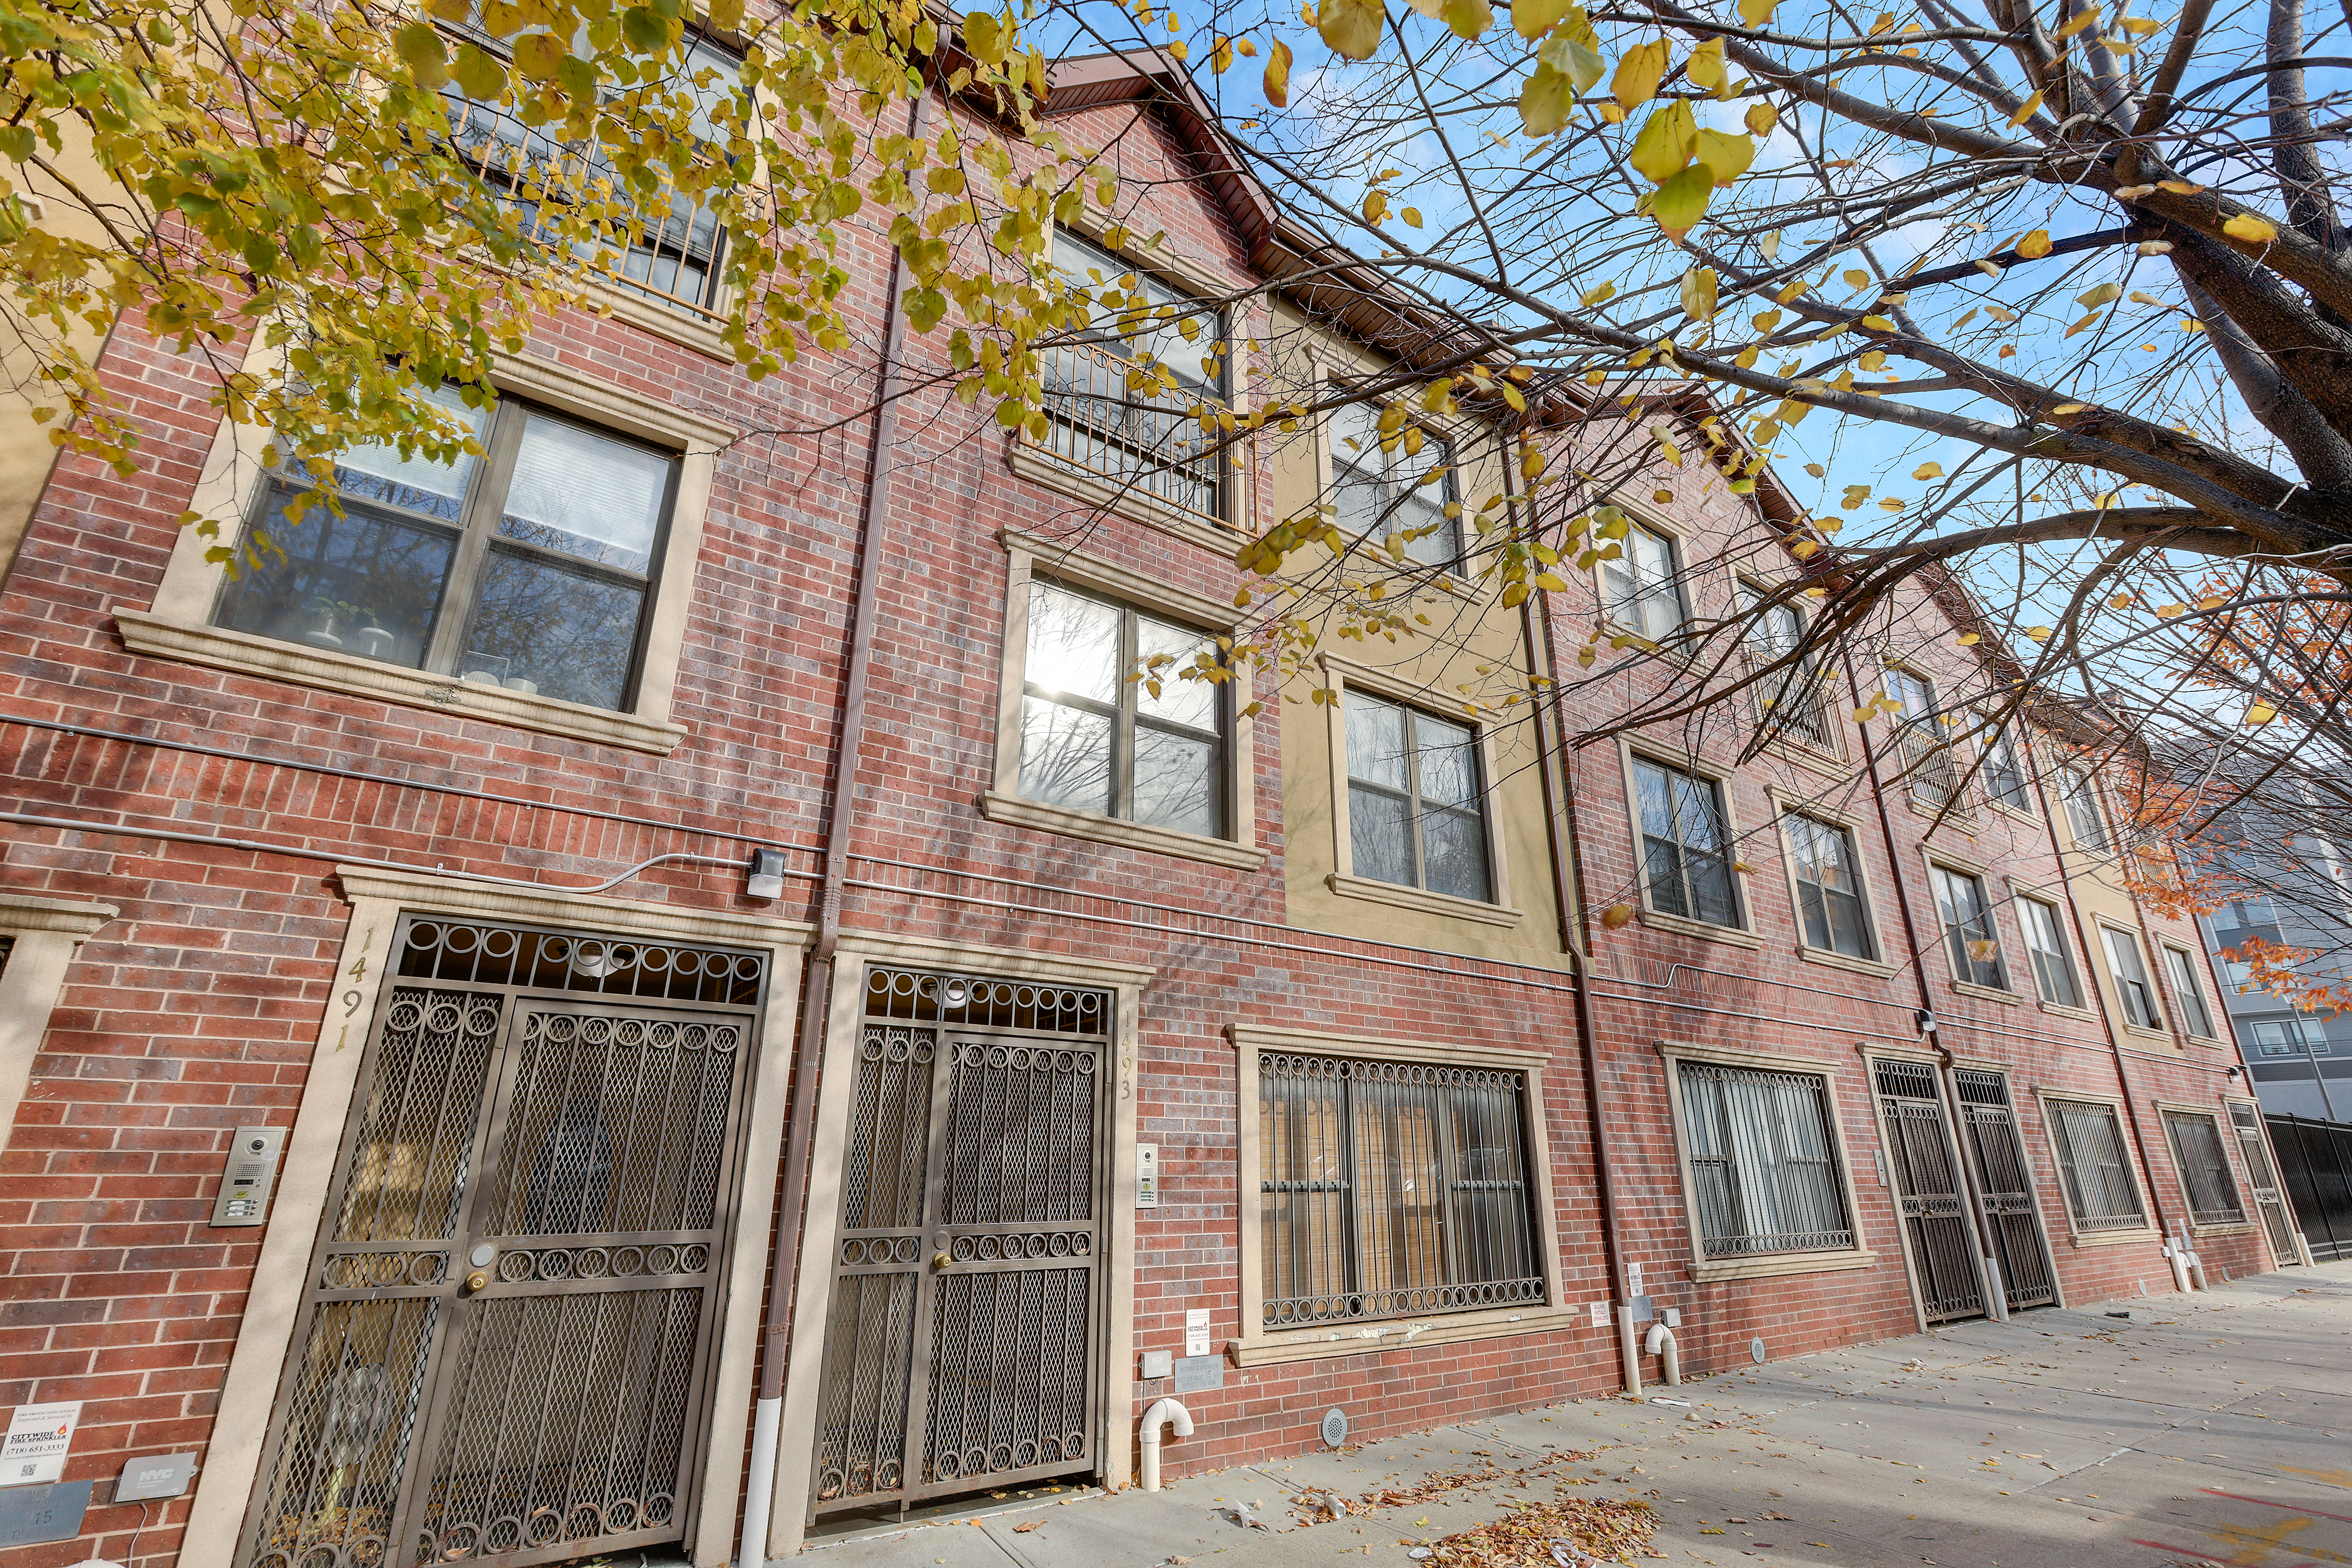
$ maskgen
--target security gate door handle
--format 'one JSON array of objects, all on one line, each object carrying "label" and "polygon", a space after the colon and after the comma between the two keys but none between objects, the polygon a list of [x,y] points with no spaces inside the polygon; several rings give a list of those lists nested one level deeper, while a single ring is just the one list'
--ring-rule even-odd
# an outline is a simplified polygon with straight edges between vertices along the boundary
[{"label": "security gate door handle", "polygon": [[470,1293],[478,1292],[486,1289],[490,1282],[490,1274],[486,1270],[478,1269],[468,1273],[464,1281],[464,1289]]},{"label": "security gate door handle", "polygon": [[945,1249],[935,1253],[932,1262],[935,1268],[946,1270],[952,1267],[952,1261],[949,1253]]}]

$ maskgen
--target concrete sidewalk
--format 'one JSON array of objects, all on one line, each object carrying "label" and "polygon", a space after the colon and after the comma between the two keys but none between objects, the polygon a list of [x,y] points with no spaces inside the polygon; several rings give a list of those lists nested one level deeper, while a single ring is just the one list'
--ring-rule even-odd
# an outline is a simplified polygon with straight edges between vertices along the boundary
[{"label": "concrete sidewalk", "polygon": [[[2352,1563],[2352,1263],[2244,1279],[2202,1294],[2150,1296],[2100,1310],[2044,1310],[1729,1373],[1655,1394],[1689,1405],[1589,1400],[1352,1448],[1188,1478],[1156,1494],[1013,1492],[958,1515],[814,1543],[813,1568],[1334,1568],[1343,1553],[1383,1568],[1467,1568],[1525,1560],[1558,1522],[1542,1506],[1591,1500],[1647,1502],[1659,1521],[1654,1542],[1622,1562],[1857,1568],[1926,1563],[1944,1568],[2087,1568],[2222,1563],[2262,1568]],[[1518,1536],[1476,1540],[1444,1539],[1498,1520]],[[1349,1504],[1345,1517],[1307,1523],[1333,1492]],[[1246,1504],[1270,1529],[1238,1523],[1227,1510]]]}]

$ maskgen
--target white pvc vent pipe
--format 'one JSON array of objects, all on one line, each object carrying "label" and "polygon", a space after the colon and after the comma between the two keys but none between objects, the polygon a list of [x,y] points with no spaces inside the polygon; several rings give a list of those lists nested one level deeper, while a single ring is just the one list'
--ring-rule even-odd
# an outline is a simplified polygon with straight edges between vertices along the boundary
[{"label": "white pvc vent pipe", "polygon": [[1680,1386],[1677,1342],[1672,1332],[1663,1321],[1652,1324],[1645,1341],[1646,1353],[1662,1356],[1662,1373],[1664,1383],[1669,1386]]},{"label": "white pvc vent pipe", "polygon": [[1175,1399],[1163,1397],[1149,1406],[1142,1419],[1140,1436],[1140,1484],[1142,1491],[1152,1492],[1160,1489],[1160,1429],[1163,1423],[1171,1425],[1172,1436],[1184,1437],[1193,1435],[1193,1421],[1185,1407]]}]

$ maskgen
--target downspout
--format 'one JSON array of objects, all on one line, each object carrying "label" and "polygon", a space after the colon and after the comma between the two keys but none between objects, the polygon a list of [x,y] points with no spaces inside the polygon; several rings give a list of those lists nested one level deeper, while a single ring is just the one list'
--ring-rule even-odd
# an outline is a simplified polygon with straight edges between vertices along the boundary
[{"label": "downspout", "polygon": [[[889,470],[898,416],[897,388],[907,326],[902,303],[906,281],[905,260],[894,246],[885,310],[885,334],[877,374],[841,719],[834,746],[832,785],[818,896],[817,937],[809,953],[785,1151],[784,1186],[778,1214],[738,1568],[765,1564],[786,1364],[798,1286],[802,1219],[813,1162],[817,1078],[824,1057],[855,810],[855,779],[864,728],[882,552],[879,547],[890,495]],[[929,83],[909,110],[909,136],[922,137],[929,107]]]},{"label": "downspout", "polygon": [[[2005,1285],[1984,1222],[1984,1205],[1958,1113],[1958,1092],[1952,1053],[1933,1027],[1937,1011],[1926,974],[1918,927],[1908,895],[1903,858],[1894,831],[1885,787],[1867,725],[1857,725],[1865,769],[1889,858],[1891,876],[1911,962],[1909,965],[1920,997],[1922,1038],[1937,1055],[1943,1117],[1966,1196],[1964,1217],[1979,1263],[1979,1285],[1988,1315],[1997,1321],[2009,1321]],[[1850,648],[1840,650],[1856,708],[1863,699]],[[1876,1119],[1878,1096],[1875,1082],[1867,1085]],[[1897,1189],[1897,1221],[1902,1220]]]},{"label": "downspout", "polygon": [[2093,950],[2073,889],[2073,871],[2057,837],[2057,821],[2039,762],[2032,763],[2033,784],[2054,858],[2061,872],[2060,886],[2083,958],[2084,972],[2092,983],[2093,994],[2098,999],[2101,1018],[2107,1033],[2135,1146],[2140,1159],[2159,1233],[2169,1236],[2169,1226],[2137,1108],[2137,1090],[2131,1079],[2116,1023],[2109,1012],[2105,993],[2097,985]]},{"label": "downspout", "polygon": [[[1592,978],[1583,912],[1575,805],[1567,784],[1558,710],[1559,696],[1547,596],[1537,590],[1521,602],[1522,626],[1531,666],[1539,658],[1550,685],[1547,700],[1534,703],[1539,773],[1543,784],[1558,921],[1562,944],[1576,973],[1574,1001],[1594,1155],[1595,1187],[1612,1291],[1618,1304],[1614,1312],[1623,1389],[1627,1395],[1638,1395],[1643,1386],[1639,1346],[1631,1320],[1632,1288],[1617,1205],[1615,1174],[1603,1096],[1599,1035],[1591,1003]],[[1507,444],[1502,465],[1506,495],[1517,493]],[[1557,1245],[1557,1215],[1550,1227]]]}]

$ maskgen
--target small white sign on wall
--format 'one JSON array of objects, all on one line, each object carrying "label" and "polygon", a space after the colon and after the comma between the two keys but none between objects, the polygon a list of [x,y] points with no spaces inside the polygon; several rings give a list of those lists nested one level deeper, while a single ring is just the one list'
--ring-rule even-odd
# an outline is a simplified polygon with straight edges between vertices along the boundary
[{"label": "small white sign on wall", "polygon": [[1605,1300],[1599,1300],[1590,1303],[1591,1327],[1601,1328],[1610,1326],[1612,1321],[1611,1303]]},{"label": "small white sign on wall", "polygon": [[1185,1332],[1185,1352],[1188,1357],[1210,1354],[1210,1311],[1206,1309],[1189,1309],[1186,1313]]},{"label": "small white sign on wall", "polygon": [[62,1468],[82,1407],[81,1401],[21,1405],[13,1412],[6,1435],[0,1438],[0,1487],[58,1482],[61,1478]]}]

